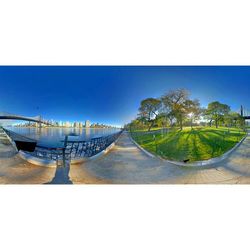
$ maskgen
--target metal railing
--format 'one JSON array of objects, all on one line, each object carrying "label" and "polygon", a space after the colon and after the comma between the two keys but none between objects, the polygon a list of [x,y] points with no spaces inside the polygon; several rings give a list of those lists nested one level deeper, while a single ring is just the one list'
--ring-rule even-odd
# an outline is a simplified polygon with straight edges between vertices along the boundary
[{"label": "metal railing", "polygon": [[[121,135],[122,131],[106,136],[102,137],[94,138],[88,141],[68,140],[64,146],[60,147],[49,147],[40,145],[36,145],[34,152],[24,152],[28,154],[38,158],[57,161],[61,160],[65,161],[66,160],[71,160],[83,158],[87,158],[96,155],[104,150],[117,140],[120,135]],[[13,140],[18,139],[16,138],[26,141],[36,141],[29,138],[18,134],[4,128],[5,133]]]}]

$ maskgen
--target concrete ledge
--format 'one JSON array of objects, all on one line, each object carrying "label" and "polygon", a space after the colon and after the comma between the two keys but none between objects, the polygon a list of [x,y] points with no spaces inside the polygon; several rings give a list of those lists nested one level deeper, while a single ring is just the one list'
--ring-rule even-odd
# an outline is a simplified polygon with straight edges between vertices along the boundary
[{"label": "concrete ledge", "polygon": [[225,153],[221,156],[209,159],[209,160],[198,161],[191,163],[186,163],[175,161],[168,160],[161,157],[157,155],[155,155],[149,152],[143,148],[137,143],[133,140],[131,136],[130,137],[133,143],[146,154],[151,157],[154,158],[156,157],[164,161],[175,165],[189,167],[199,167],[206,166],[218,163],[226,159],[232,152],[236,150],[249,135],[248,133],[244,138],[231,149]]},{"label": "concrete ledge", "polygon": [[42,159],[37,157],[35,157],[26,153],[22,151],[19,151],[18,155],[24,160],[25,160],[30,163],[34,165],[48,167],[52,168],[56,168],[57,166],[56,161],[46,159]]}]

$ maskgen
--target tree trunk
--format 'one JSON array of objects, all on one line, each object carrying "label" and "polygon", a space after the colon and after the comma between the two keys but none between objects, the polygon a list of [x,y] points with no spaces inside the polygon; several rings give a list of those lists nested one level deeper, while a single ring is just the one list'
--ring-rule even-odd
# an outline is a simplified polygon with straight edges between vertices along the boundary
[{"label": "tree trunk", "polygon": [[173,127],[173,119],[170,119],[170,126]]},{"label": "tree trunk", "polygon": [[216,124],[216,128],[218,128],[218,119],[215,120]]},{"label": "tree trunk", "polygon": [[151,122],[151,123],[148,129],[148,132],[150,132],[152,127],[153,127],[154,123],[155,122]]},{"label": "tree trunk", "polygon": [[183,130],[183,125],[182,116],[180,119],[180,130]]}]

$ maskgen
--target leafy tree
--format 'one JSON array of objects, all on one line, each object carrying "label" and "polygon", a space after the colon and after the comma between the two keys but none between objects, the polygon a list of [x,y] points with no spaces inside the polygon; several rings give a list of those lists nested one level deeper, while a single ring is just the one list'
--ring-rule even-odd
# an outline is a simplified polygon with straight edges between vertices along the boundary
[{"label": "leafy tree", "polygon": [[195,121],[200,118],[201,114],[202,114],[203,110],[200,106],[199,100],[195,99],[196,100],[186,100],[185,104],[185,108],[186,114],[190,115],[191,123],[191,128],[192,126],[193,121]]},{"label": "leafy tree", "polygon": [[230,107],[228,105],[220,103],[221,102],[216,101],[208,104],[208,107],[206,111],[206,116],[209,118],[210,122],[210,126],[212,125],[212,121],[216,122],[215,123],[216,128],[218,128],[219,121],[226,115],[230,112]]},{"label": "leafy tree", "polygon": [[140,119],[145,121],[148,125],[148,131],[150,131],[154,124],[155,120],[155,119],[158,116],[161,103],[162,102],[158,99],[154,98],[148,98],[144,100],[141,103],[139,110],[139,117]]},{"label": "leafy tree", "polygon": [[161,128],[165,127],[165,128],[170,125],[169,124],[167,117],[166,118],[165,114],[161,113],[158,115],[157,116],[155,120],[155,125],[158,125],[156,126]]},{"label": "leafy tree", "polygon": [[165,94],[161,99],[163,104],[165,108],[165,110],[169,110],[168,111],[167,117],[168,115],[171,117],[175,117],[175,118],[179,124],[181,131],[183,128],[183,123],[184,119],[186,119],[189,113],[193,113],[194,117],[198,117],[201,112],[200,104],[198,100],[193,100],[189,99],[189,94],[187,90],[183,89],[179,89],[174,91],[173,90]]},{"label": "leafy tree", "polygon": [[144,129],[144,125],[142,121],[140,119],[136,119],[134,120],[128,125],[127,126],[131,132],[135,131],[139,129]]}]

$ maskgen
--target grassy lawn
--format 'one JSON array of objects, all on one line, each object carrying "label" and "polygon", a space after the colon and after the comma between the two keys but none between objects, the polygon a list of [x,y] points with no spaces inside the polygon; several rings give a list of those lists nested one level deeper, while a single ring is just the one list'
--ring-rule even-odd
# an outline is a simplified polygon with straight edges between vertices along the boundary
[{"label": "grassy lawn", "polygon": [[221,128],[199,127],[192,130],[189,128],[184,128],[183,131],[177,130],[172,130],[167,133],[163,134],[158,133],[154,134],[138,133],[133,133],[132,136],[141,146],[150,152],[157,154],[164,158],[171,160],[182,161],[189,159],[189,162],[192,162],[201,160],[205,160],[219,156],[231,149],[233,146],[243,138],[245,134],[242,130],[233,128],[227,129],[229,128]]}]

